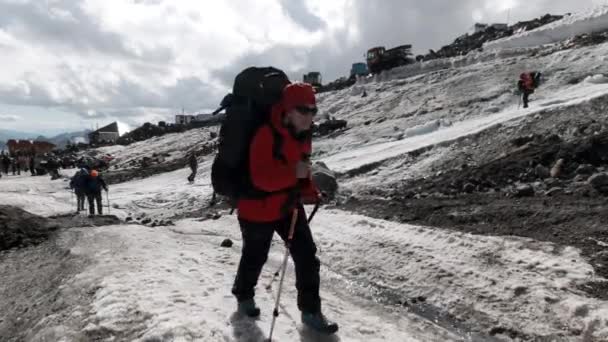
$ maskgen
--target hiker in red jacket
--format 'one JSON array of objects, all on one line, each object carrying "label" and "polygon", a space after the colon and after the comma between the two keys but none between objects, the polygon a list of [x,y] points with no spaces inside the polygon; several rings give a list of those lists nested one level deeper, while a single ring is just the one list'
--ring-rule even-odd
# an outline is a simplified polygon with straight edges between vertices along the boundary
[{"label": "hiker in red jacket", "polygon": [[521,74],[518,83],[518,88],[522,95],[523,101],[523,107],[528,109],[529,97],[535,90],[540,84],[542,74],[539,72],[526,72]]},{"label": "hiker in red jacket", "polygon": [[307,222],[306,215],[302,204],[314,204],[320,202],[320,194],[311,179],[311,165],[308,157],[311,152],[311,129],[313,118],[317,111],[314,90],[309,84],[295,83],[285,87],[281,102],[273,107],[269,124],[262,126],[256,133],[250,146],[249,157],[249,169],[253,186],[267,193],[263,198],[249,199],[239,199],[238,204],[238,217],[243,238],[242,255],[232,292],[237,298],[239,305],[239,312],[251,317],[259,317],[260,311],[254,300],[254,289],[263,266],[266,261],[273,235],[275,231],[285,240],[289,232],[293,209],[298,210],[294,236],[289,250],[295,265],[298,296],[298,306],[302,313],[302,321],[313,329],[332,333],[338,330],[337,324],[328,322],[321,312],[321,300],[319,294],[319,276],[320,262],[316,255],[317,249]]}]

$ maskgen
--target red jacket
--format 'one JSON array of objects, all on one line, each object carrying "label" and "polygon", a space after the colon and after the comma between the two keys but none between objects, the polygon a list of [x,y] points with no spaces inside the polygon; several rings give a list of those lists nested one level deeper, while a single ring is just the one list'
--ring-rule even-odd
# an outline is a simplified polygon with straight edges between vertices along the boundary
[{"label": "red jacket", "polygon": [[522,73],[520,76],[520,88],[522,88],[522,90],[531,91],[535,89],[533,76],[529,73]]},{"label": "red jacket", "polygon": [[[282,122],[284,112],[281,105],[273,106],[271,117],[271,123],[263,126],[258,130],[253,139],[250,148],[250,175],[253,186],[260,190],[274,193],[260,199],[242,199],[238,201],[238,218],[254,222],[270,222],[279,220],[291,212],[284,212],[284,207],[288,200],[290,190],[298,186],[298,180],[296,176],[296,163],[302,160],[302,154],[311,154],[311,140],[299,141],[292,136]],[[317,198],[319,193],[309,176],[304,182],[300,182],[300,190],[302,198]],[[271,124],[282,137],[282,155],[286,161],[275,159],[273,153],[274,140]]]}]

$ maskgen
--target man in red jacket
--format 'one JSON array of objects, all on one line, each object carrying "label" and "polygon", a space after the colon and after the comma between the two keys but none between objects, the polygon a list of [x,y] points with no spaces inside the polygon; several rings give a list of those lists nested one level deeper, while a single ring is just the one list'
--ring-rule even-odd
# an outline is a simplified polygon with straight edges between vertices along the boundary
[{"label": "man in red jacket", "polygon": [[294,236],[289,250],[295,265],[298,296],[298,306],[302,313],[302,322],[314,329],[331,334],[338,330],[337,324],[328,322],[321,312],[321,300],[319,294],[319,276],[320,262],[316,255],[317,249],[307,222],[306,215],[302,204],[312,204],[320,202],[320,194],[311,179],[311,165],[308,157],[311,152],[311,129],[313,118],[317,111],[314,90],[309,84],[296,83],[285,86],[281,103],[274,106],[271,113],[270,123],[263,126],[256,132],[251,144],[249,154],[249,169],[253,187],[266,193],[262,198],[248,199],[239,199],[238,204],[238,216],[243,239],[242,254],[238,270],[232,291],[238,301],[239,312],[251,317],[259,317],[260,311],[254,300],[254,289],[263,266],[266,260],[275,230],[284,241],[288,237],[293,210],[297,209],[298,213]]}]

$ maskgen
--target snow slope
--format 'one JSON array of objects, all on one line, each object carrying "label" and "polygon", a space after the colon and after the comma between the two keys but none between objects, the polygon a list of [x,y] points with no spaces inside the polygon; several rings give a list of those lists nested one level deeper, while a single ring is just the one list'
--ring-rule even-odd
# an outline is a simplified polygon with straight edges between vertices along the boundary
[{"label": "snow slope", "polygon": [[[559,337],[568,329],[588,329],[608,317],[608,303],[584,297],[576,288],[582,281],[595,280],[592,268],[574,248],[559,248],[552,244],[517,238],[477,236],[372,219],[335,210],[321,210],[315,219],[313,227],[322,261],[324,306],[328,314],[342,324],[340,339],[344,341],[454,341],[463,339],[466,334],[452,326],[454,322],[427,316],[428,312],[395,305],[410,298],[424,297],[431,313],[437,307],[465,321],[460,330],[482,322],[516,328],[524,334]],[[90,309],[70,308],[85,325],[81,332],[89,336],[123,336],[126,340],[148,341],[155,340],[246,341],[253,335],[263,336],[268,329],[273,294],[264,288],[280,263],[283,245],[276,240],[258,288],[258,300],[265,313],[258,323],[234,316],[234,301],[229,291],[239,257],[240,236],[235,217],[226,215],[217,220],[190,219],[178,221],[174,227],[149,227],[130,225],[78,229],[80,236],[71,248],[71,254],[91,260],[90,266],[64,286],[89,289],[95,294]],[[187,194],[193,187],[177,179],[178,171],[157,176],[144,185],[148,196],[161,196],[171,189],[163,207],[151,207],[141,202],[143,179],[120,184],[116,192],[120,209],[112,209],[120,216],[136,208],[150,216],[168,214],[180,205],[178,194]],[[44,183],[35,178],[21,177],[18,189],[11,180],[0,179],[0,192],[5,202],[38,195],[38,202],[60,202],[46,213],[62,213],[69,202],[64,189],[51,182]],[[277,340],[293,340],[314,341],[316,337],[299,326],[291,265],[283,305],[284,313],[279,319]],[[219,244],[226,236],[237,243],[232,249],[219,248]],[[608,328],[595,328],[590,333],[600,337],[608,337]],[[40,204],[21,201],[26,210],[40,210]],[[32,334],[40,338],[53,329],[48,328]],[[208,184],[200,183],[201,188],[209,188]]]},{"label": "snow slope", "polygon": [[[601,281],[577,249],[521,238],[473,235],[377,220],[336,210],[321,210],[312,225],[322,262],[322,295],[327,314],[341,323],[341,332],[333,341],[424,341],[495,340],[487,334],[493,328],[513,329],[521,339],[541,339],[552,341],[608,341],[608,302],[586,297],[578,288],[584,281]],[[483,53],[470,60],[436,62],[435,67],[419,72],[398,70],[340,91],[321,94],[318,101],[323,113],[349,122],[349,129],[314,141],[314,159],[324,161],[332,168],[344,174],[375,165],[382,177],[367,176],[360,180],[368,187],[384,185],[413,171],[407,163],[383,163],[404,157],[407,152],[467,136],[501,123],[513,125],[528,115],[539,115],[608,95],[608,86],[600,75],[608,73],[608,44],[530,57],[523,50],[512,54]],[[174,226],[151,228],[137,225],[77,228],[78,239],[60,235],[72,253],[90,262],[84,271],[60,285],[72,290],[86,288],[91,295],[89,307],[63,308],[83,326],[58,327],[50,320],[40,322],[30,335],[32,341],[54,340],[57,331],[67,331],[83,340],[186,341],[258,341],[267,333],[274,293],[265,289],[281,260],[282,244],[275,241],[258,289],[258,300],[264,312],[260,321],[245,320],[234,315],[235,305],[230,289],[239,256],[240,236],[235,217],[224,214],[219,220],[179,219]],[[199,176],[193,185],[187,184],[187,168],[110,186],[112,213],[124,219],[130,214],[161,218],[179,216],[207,206],[211,191],[209,180],[210,160],[199,164]],[[73,208],[65,180],[49,181],[48,177],[18,177],[0,178],[0,204],[14,204],[40,215],[67,213]],[[167,155],[168,162],[182,157],[186,151],[209,140],[205,129],[164,136],[124,147],[108,147],[99,150],[116,155],[119,168],[129,167],[129,162],[154,154]],[[285,341],[316,341],[319,337],[301,328],[295,301],[293,271],[290,265],[276,338]],[[534,95],[531,109],[518,109],[512,90],[521,70],[542,70],[548,80]],[[232,249],[220,249],[219,244],[226,236],[236,242]],[[340,184],[347,188],[362,185],[352,183]],[[413,305],[411,300],[423,301],[424,305]],[[510,340],[499,334],[498,340]],[[431,158],[442,158],[441,152]]]},{"label": "snow slope", "polygon": [[375,144],[367,144],[359,148],[352,148],[347,151],[336,153],[322,159],[331,169],[340,172],[344,172],[405,154],[405,153],[442,142],[453,140],[476,133],[498,124],[532,114],[565,106],[575,105],[584,101],[588,101],[599,96],[606,96],[608,92],[608,84],[584,84],[565,88],[553,95],[553,100],[549,98],[541,102],[535,107],[524,109],[513,106],[498,113],[458,122],[448,127],[437,130],[426,130],[416,131],[421,133],[400,140]]},{"label": "snow slope", "polygon": [[[167,162],[178,160],[184,158],[187,153],[192,150],[197,150],[207,143],[213,140],[210,136],[211,132],[217,132],[217,127],[203,128],[189,130],[182,133],[172,133],[142,141],[136,142],[127,146],[116,145],[98,148],[96,150],[103,154],[109,153],[116,157],[112,162],[112,166],[120,169],[131,168],[130,162],[138,162],[144,157],[151,157],[155,154],[161,156]],[[135,164],[139,167],[139,162]]]},{"label": "snow slope", "polygon": [[[433,319],[395,305],[400,301],[423,296],[432,308],[440,308],[474,326],[476,322],[496,320],[496,325],[514,327],[526,334],[560,336],[568,329],[587,331],[601,339],[608,336],[604,328],[590,329],[607,317],[607,303],[586,298],[576,288],[582,282],[595,279],[590,265],[572,248],[561,249],[551,244],[513,238],[476,236],[388,222],[340,212],[321,210],[313,226],[323,264],[323,296],[327,313],[342,324],[341,339],[345,341],[453,341],[462,339],[462,335],[445,323],[433,324]],[[80,237],[71,248],[71,254],[91,260],[90,266],[64,286],[89,289],[95,295],[90,308],[69,308],[85,326],[72,331],[90,336],[123,336],[127,340],[150,341],[154,340],[247,341],[249,336],[265,334],[269,323],[272,295],[263,288],[280,262],[281,244],[276,242],[261,280],[258,298],[265,313],[261,321],[254,323],[234,316],[234,302],[229,291],[238,259],[239,235],[235,216],[224,216],[218,221],[182,220],[174,227],[115,226],[79,229]],[[193,187],[186,183],[187,169],[111,186],[113,213],[124,218],[128,212],[145,213],[151,217],[167,217],[203,204],[210,191],[208,180],[208,164],[202,163],[203,175]],[[0,201],[47,215],[67,212],[70,207],[65,182],[49,181],[47,177],[4,177],[0,182]],[[293,273],[289,274],[277,339],[314,341],[315,337],[300,328],[293,287]],[[237,243],[233,249],[219,249],[219,242],[228,236]],[[54,327],[47,327],[32,334],[41,340]]]},{"label": "snow slope", "polygon": [[[313,157],[324,161],[331,168],[343,173],[356,172],[360,169],[392,167],[396,177],[407,173],[407,166],[397,162],[393,165],[381,165],[384,161],[403,157],[405,153],[444,142],[462,138],[500,124],[513,124],[529,115],[541,115],[572,106],[577,106],[592,99],[608,95],[608,87],[601,80],[601,74],[608,74],[608,66],[605,62],[608,54],[608,44],[558,52],[533,58],[523,55],[502,58],[498,56],[486,61],[410,77],[390,79],[382,82],[371,82],[357,85],[350,89],[320,94],[319,99],[321,112],[336,118],[348,120],[348,130],[314,141]],[[529,109],[518,108],[518,98],[514,93],[515,85],[520,73],[525,70],[542,70],[547,81],[531,97],[532,101]],[[436,129],[416,130],[436,123]],[[386,178],[368,186],[387,184]],[[591,75],[590,81],[579,82]],[[410,135],[413,130],[420,134]],[[365,91],[367,97],[360,96]]]},{"label": "snow slope", "polygon": [[488,42],[484,44],[484,49],[524,48],[556,43],[581,34],[599,32],[608,30],[608,5],[602,5],[588,10],[575,13],[572,15],[566,16],[562,19],[530,31],[523,32],[510,37]]}]

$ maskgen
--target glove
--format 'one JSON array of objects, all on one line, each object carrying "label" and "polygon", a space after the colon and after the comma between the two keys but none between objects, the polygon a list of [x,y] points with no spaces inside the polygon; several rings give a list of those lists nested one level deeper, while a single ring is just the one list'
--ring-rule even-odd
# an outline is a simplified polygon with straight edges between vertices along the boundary
[{"label": "glove", "polygon": [[322,195],[318,194],[315,196],[302,196],[302,204],[309,205],[317,204],[321,202],[321,196]]},{"label": "glove", "polygon": [[302,204],[309,205],[317,204],[321,202],[322,198],[322,194],[315,188],[314,187],[306,189],[306,191],[302,191],[301,198]]}]

